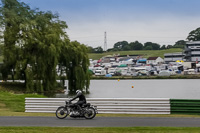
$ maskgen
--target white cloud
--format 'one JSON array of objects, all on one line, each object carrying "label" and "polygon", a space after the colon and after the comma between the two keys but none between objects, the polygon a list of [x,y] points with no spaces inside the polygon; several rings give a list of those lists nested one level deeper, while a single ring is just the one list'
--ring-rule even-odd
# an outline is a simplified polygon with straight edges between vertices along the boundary
[{"label": "white cloud", "polygon": [[190,31],[191,31],[199,27],[200,19],[195,17],[174,16],[166,15],[165,16],[159,17],[153,17],[151,20],[150,17],[133,20],[129,19],[128,21],[123,20],[109,19],[103,20],[98,22],[94,22],[89,20],[75,23],[69,23],[69,28],[67,31],[71,40],[77,40],[81,42],[82,43],[89,45],[93,47],[102,46],[103,48],[104,40],[104,33],[106,30],[107,34],[107,40],[108,48],[112,48],[115,42],[126,40],[124,41],[132,42],[137,40],[143,43],[149,41],[161,44],[161,45],[166,44],[174,44],[176,41],[181,40],[185,40]]},{"label": "white cloud", "polygon": [[126,0],[128,1],[120,0],[114,0],[106,1],[106,5],[104,1],[93,1],[93,2],[86,0],[82,1],[65,1],[59,0],[57,1],[53,0],[46,2],[47,0],[40,1],[38,0],[31,1],[27,0],[21,0],[30,3],[31,3],[32,7],[39,7],[43,10],[48,10],[57,11],[61,15],[60,19],[66,21],[69,27],[70,28],[66,30],[71,40],[77,40],[82,43],[90,45],[93,47],[102,46],[103,48],[104,40],[104,32],[107,31],[107,40],[108,48],[112,48],[116,42],[125,40],[129,42],[135,41],[137,40],[143,43],[149,41],[161,44],[173,44],[179,40],[183,40],[187,37],[189,32],[199,27],[200,21],[199,10],[198,6],[200,1],[194,0],[189,1],[187,0],[167,0],[163,1],[159,0],[155,0],[151,1],[147,0]]}]

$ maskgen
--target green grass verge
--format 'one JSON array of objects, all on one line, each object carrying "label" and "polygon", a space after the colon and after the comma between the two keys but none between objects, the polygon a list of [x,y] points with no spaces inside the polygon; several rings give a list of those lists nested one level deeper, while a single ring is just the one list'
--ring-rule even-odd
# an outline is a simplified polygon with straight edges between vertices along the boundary
[{"label": "green grass verge", "polygon": [[34,94],[15,94],[7,92],[0,91],[0,103],[5,104],[5,107],[10,109],[11,111],[16,112],[23,112],[25,111],[24,106],[25,108],[25,98],[28,97],[33,97],[38,98],[45,97],[45,96]]},{"label": "green grass verge", "polygon": [[3,85],[1,83],[0,90],[0,109],[2,112],[6,110],[8,111],[9,110],[15,112],[24,112],[25,110],[25,98],[28,97],[43,98],[46,96],[35,94],[25,94],[21,93],[22,87],[21,90],[19,86],[15,84],[17,86],[15,87],[14,88],[12,84],[10,84],[12,89],[9,89],[11,88],[7,86],[6,88],[1,86]]},{"label": "green grass verge", "polygon": [[148,133],[146,132],[151,133],[187,133],[189,132],[194,133],[199,133],[200,129],[200,127],[186,127],[182,128],[176,127],[102,127],[98,128],[94,127],[87,128],[75,127],[0,127],[0,132],[3,133],[61,133],[59,132],[64,133]]},{"label": "green grass verge", "polygon": [[[109,55],[115,55],[113,54],[118,55],[116,54],[125,55],[143,55],[144,58],[152,57],[157,56],[164,58],[164,54],[166,53],[181,52],[182,52],[182,49],[178,48],[171,48],[173,49],[159,50],[140,50],[126,51],[122,51],[108,52],[97,54],[99,53],[90,53],[88,54],[89,58],[95,60],[99,59],[104,56]],[[0,62],[3,62],[3,56],[0,56]]]},{"label": "green grass verge", "polygon": [[182,49],[178,48],[172,48],[174,49],[158,50],[139,50],[135,51],[137,50],[131,51],[123,51],[107,52],[98,54],[94,53],[90,53],[88,54],[89,58],[95,60],[99,59],[104,56],[109,55],[115,55],[113,54],[118,55],[116,54],[125,55],[143,55],[144,58],[153,57],[158,56],[164,58],[164,54],[167,53],[182,52]]}]

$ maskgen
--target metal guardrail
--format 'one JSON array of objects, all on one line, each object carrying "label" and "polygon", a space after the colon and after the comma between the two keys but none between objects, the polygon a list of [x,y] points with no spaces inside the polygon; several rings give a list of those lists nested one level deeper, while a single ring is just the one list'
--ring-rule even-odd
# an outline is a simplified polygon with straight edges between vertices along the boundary
[{"label": "metal guardrail", "polygon": [[[170,114],[170,99],[168,98],[87,98],[87,102],[93,104],[91,105],[97,106],[98,113],[104,113],[123,114]],[[63,106],[65,105],[65,101],[70,99],[64,98],[25,98],[25,112],[37,112],[54,113],[59,106]]]}]

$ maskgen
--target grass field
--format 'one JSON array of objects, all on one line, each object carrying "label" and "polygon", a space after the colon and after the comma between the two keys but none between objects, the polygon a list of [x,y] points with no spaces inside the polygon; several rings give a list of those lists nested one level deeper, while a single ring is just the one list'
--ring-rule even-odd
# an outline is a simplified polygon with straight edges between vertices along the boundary
[{"label": "grass field", "polygon": [[42,98],[46,96],[35,94],[24,94],[22,93],[23,87],[18,83],[14,84],[10,83],[8,85],[1,83],[0,88],[0,110],[4,110],[5,112],[5,109],[9,109],[12,112],[24,112],[25,102],[25,98],[28,97],[34,97],[39,98],[41,97]]},{"label": "grass field", "polygon": [[96,60],[99,59],[104,56],[109,55],[115,55],[113,54],[118,55],[116,54],[125,55],[141,55],[145,58],[158,56],[164,58],[164,54],[166,53],[181,52],[182,52],[182,49],[178,48],[172,48],[174,49],[158,50],[139,50],[135,51],[137,50],[133,51],[124,51],[108,52],[98,54],[90,53],[88,54],[90,59]]},{"label": "grass field", "polygon": [[[126,51],[122,51],[108,52],[97,54],[99,53],[90,53],[88,54],[89,58],[95,60],[99,59],[104,56],[109,55],[115,55],[113,54],[118,55],[116,54],[125,55],[143,55],[144,58],[152,57],[157,56],[164,58],[164,54],[166,53],[181,52],[182,52],[182,49],[178,48],[171,48],[173,49],[159,50],[142,50]],[[3,56],[0,56],[0,62],[3,62]]]},{"label": "grass field", "polygon": [[186,127],[182,128],[176,127],[104,127],[100,128],[92,127],[85,128],[77,127],[0,127],[0,132],[3,133],[199,133],[200,129],[200,128],[191,127],[187,128]]}]

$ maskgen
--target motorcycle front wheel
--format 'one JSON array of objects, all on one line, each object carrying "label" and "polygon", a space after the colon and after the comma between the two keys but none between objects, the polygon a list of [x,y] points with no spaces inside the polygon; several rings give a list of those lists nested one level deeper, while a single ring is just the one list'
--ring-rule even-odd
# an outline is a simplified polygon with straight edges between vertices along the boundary
[{"label": "motorcycle front wheel", "polygon": [[96,116],[96,112],[94,108],[90,107],[89,107],[85,109],[84,116],[86,119],[91,119],[95,117]]},{"label": "motorcycle front wheel", "polygon": [[68,114],[68,110],[64,107],[59,107],[56,111],[56,117],[60,119],[63,119],[67,117],[69,113]]}]

